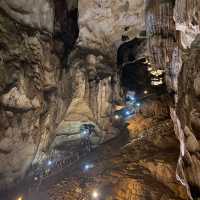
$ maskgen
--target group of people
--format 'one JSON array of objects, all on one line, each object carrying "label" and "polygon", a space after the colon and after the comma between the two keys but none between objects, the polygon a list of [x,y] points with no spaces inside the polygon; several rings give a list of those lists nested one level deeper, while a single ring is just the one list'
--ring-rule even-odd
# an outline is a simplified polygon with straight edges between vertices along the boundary
[{"label": "group of people", "polygon": [[34,173],[33,174],[34,181],[37,181],[41,179],[49,176],[56,173],[60,170],[64,168],[65,167],[72,165],[73,163],[79,159],[79,155],[77,152],[75,156],[73,153],[73,155],[67,158],[60,160],[55,161],[51,161],[51,164],[48,164],[49,160],[48,162],[43,161],[45,162],[39,167],[35,167],[37,168],[33,169]]},{"label": "group of people", "polygon": [[83,124],[82,126],[81,124],[80,131],[81,139],[79,151],[77,152],[72,153],[71,155],[66,158],[60,159],[56,161],[52,157],[52,159],[45,160],[40,167],[36,166],[32,168],[34,180],[37,181],[43,178],[50,176],[50,175],[55,173],[61,169],[63,169],[63,168],[71,165],[75,162],[79,160],[81,156],[82,156],[88,152],[91,152],[92,146],[92,142],[91,144],[90,138],[94,133],[95,135],[95,126],[91,124]]},{"label": "group of people", "polygon": [[91,151],[92,147],[91,139],[90,139],[93,134],[94,136],[95,132],[95,126],[91,124],[83,124],[80,128],[81,142],[81,146],[84,148],[89,152]]}]

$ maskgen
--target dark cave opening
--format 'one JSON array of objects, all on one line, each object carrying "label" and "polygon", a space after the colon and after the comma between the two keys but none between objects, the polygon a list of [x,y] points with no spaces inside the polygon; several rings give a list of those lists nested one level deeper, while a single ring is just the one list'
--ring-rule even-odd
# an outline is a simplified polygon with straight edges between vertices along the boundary
[{"label": "dark cave opening", "polygon": [[166,92],[166,88],[164,82],[164,73],[160,74],[156,73],[161,69],[153,69],[147,58],[144,52],[144,55],[139,57],[138,54],[141,55],[141,48],[145,49],[146,43],[146,39],[142,38],[135,38],[135,39],[128,41],[124,42],[118,49],[117,54],[117,62],[121,72],[120,74],[121,78],[121,84],[124,90],[127,91],[134,91],[137,95],[142,96],[145,92],[152,93],[156,93],[158,94]]},{"label": "dark cave opening", "polygon": [[192,197],[195,199],[193,200],[198,200],[200,197],[200,191],[199,187],[195,185],[189,184],[190,189]]},{"label": "dark cave opening", "polygon": [[54,20],[55,25],[54,34],[54,39],[58,41],[62,41],[63,43],[63,48],[59,49],[58,50],[57,54],[60,55],[64,55],[61,59],[64,67],[67,68],[67,63],[68,57],[70,53],[74,47],[75,44],[79,35],[79,28],[78,21],[79,13],[78,8],[72,8],[70,9],[67,2],[63,0],[58,0],[60,1],[54,1],[55,9],[55,22]]},{"label": "dark cave opening", "polygon": [[129,90],[134,91],[138,94],[142,92],[141,91],[149,90],[150,88],[150,78],[147,70],[147,66],[141,62],[144,60],[142,59],[135,62],[127,64],[124,67],[123,65],[121,76],[121,82],[123,87]]},{"label": "dark cave opening", "polygon": [[[124,43],[119,46],[117,53],[117,64],[120,65],[121,65],[126,62],[134,61],[138,50],[138,47],[144,43],[145,43],[145,40],[144,39],[134,38],[133,40],[127,41],[126,41],[128,38],[123,35],[122,38],[122,40]],[[125,38],[125,41],[124,40]]]}]

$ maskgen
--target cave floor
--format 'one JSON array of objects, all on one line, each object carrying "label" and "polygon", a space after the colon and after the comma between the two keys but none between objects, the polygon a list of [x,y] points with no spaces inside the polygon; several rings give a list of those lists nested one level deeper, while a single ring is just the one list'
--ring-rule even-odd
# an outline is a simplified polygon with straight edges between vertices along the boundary
[{"label": "cave floor", "polygon": [[53,186],[57,186],[75,177],[81,180],[81,173],[83,170],[84,165],[87,163],[97,163],[102,160],[110,160],[112,157],[119,156],[121,147],[122,147],[127,144],[128,140],[128,136],[127,132],[126,132],[111,140],[103,144],[99,147],[95,149],[86,156],[83,157],[69,168],[70,167],[67,167],[60,171],[54,174],[53,175],[43,179],[39,183],[35,184],[28,183],[26,182],[19,185],[15,188],[8,192],[2,194],[2,196],[0,193],[0,199],[7,200],[14,200],[18,198],[19,197],[23,196],[25,200],[27,199],[30,200],[50,200],[52,195],[50,191],[55,187]]},{"label": "cave floor", "polygon": [[[172,136],[173,132],[173,127],[170,120],[164,120],[157,125],[150,128],[139,135],[130,142],[126,134],[122,134],[117,138],[102,145],[76,163],[71,168],[67,168],[55,175],[45,179],[38,185],[30,187],[23,186],[19,188],[5,198],[4,200],[16,199],[17,196],[23,195],[25,200],[88,200],[92,199],[105,200],[148,200],[146,199],[158,200],[187,199],[184,188],[177,182],[175,177],[176,165],[179,153],[178,146],[176,139]],[[92,164],[93,168],[86,170],[83,168],[87,164]],[[94,197],[94,195],[99,195],[98,197]]]}]

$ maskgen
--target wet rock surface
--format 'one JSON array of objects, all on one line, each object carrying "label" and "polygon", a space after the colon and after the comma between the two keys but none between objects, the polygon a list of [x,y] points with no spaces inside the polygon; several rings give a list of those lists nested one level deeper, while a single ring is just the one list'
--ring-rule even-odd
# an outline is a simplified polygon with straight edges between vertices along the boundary
[{"label": "wet rock surface", "polygon": [[[32,0],[15,2],[9,1],[0,1],[0,93],[0,115],[1,119],[0,126],[0,161],[3,161],[0,170],[2,177],[0,181],[0,185],[4,188],[21,180],[33,163],[36,164],[41,162],[49,157],[54,144],[62,146],[64,142],[59,139],[59,133],[63,134],[63,130],[67,130],[62,137],[66,143],[73,131],[65,127],[71,125],[72,130],[77,126],[77,139],[75,136],[75,143],[80,142],[80,128],[76,124],[87,123],[93,123],[96,127],[98,133],[95,137],[91,138],[92,142],[96,145],[102,141],[105,132],[108,133],[108,139],[116,135],[113,131],[112,125],[109,120],[112,110],[112,98],[120,98],[120,86],[118,74],[115,64],[111,61],[103,54],[99,52],[95,53],[92,49],[80,50],[77,48],[70,57],[69,54],[72,50],[78,36],[78,28],[77,1],[71,1],[67,2],[65,1],[53,2],[42,0],[38,2]],[[66,145],[65,151],[70,151],[69,145]],[[82,55],[82,52],[87,52]]]},{"label": "wet rock surface", "polygon": [[[155,101],[146,102],[137,116],[129,122],[130,137],[135,139],[129,145],[124,146],[120,143],[105,145],[105,149],[96,150],[90,158],[95,162],[95,168],[85,174],[76,168],[71,175],[66,174],[67,178],[56,185],[49,184],[45,191],[49,190],[50,199],[90,199],[92,190],[98,187],[101,192],[101,199],[167,199],[187,199],[184,189],[178,184],[177,179],[185,186],[190,199],[198,199],[200,195],[200,168],[199,153],[200,107],[199,100],[200,92],[199,49],[200,45],[199,34],[199,13],[200,3],[196,0],[166,0],[144,1],[140,0],[130,1],[93,1],[79,0],[79,7],[76,1],[21,0],[17,1],[7,0],[0,0],[0,150],[0,188],[15,184],[23,178],[32,164],[37,164],[50,157],[50,152],[63,148],[65,153],[69,153],[78,151],[76,147],[80,142],[80,125],[87,123],[93,124],[95,128],[95,134],[89,139],[94,147],[121,133],[120,125],[113,128],[112,116],[114,111],[113,102],[120,102],[123,92],[120,85],[120,68],[115,64],[117,48],[125,41],[136,38],[145,28],[144,23],[146,19],[146,34],[148,41],[149,60],[155,69],[164,69],[167,87],[169,95],[163,99],[170,102],[170,113],[179,143],[175,140],[172,123],[168,118],[168,107]],[[147,54],[146,39],[133,50],[136,58]],[[130,49],[125,55],[127,61],[130,56]],[[78,8],[79,10],[79,27],[78,26]]]},{"label": "wet rock surface", "polygon": [[[58,184],[56,184],[49,189],[49,199],[55,200],[62,199],[92,199],[92,195],[95,190],[99,193],[99,199],[120,199],[118,200],[134,199],[187,199],[186,191],[184,189],[178,182],[175,177],[176,164],[178,157],[178,141],[175,139],[173,131],[173,123],[169,120],[165,120],[160,122],[158,126],[152,126],[148,130],[143,132],[140,136],[127,145],[123,146],[118,143],[114,145],[105,146],[103,151],[102,149],[100,153],[95,153],[93,157],[89,157],[84,160],[93,164],[95,167],[85,172],[81,171],[77,171],[69,177],[65,178]],[[119,150],[119,144],[121,147]]]},{"label": "wet rock surface", "polygon": [[[16,2],[10,1],[0,1],[0,54],[1,59],[0,68],[0,116],[1,120],[0,125],[0,159],[3,163],[0,167],[1,178],[0,182],[1,188],[14,183],[16,180],[20,180],[31,165],[33,161],[45,156],[47,154],[49,145],[54,137],[56,128],[60,122],[71,100],[72,85],[71,85],[72,79],[68,73],[65,73],[64,66],[65,65],[62,58],[66,48],[70,49],[72,47],[67,47],[64,41],[58,38],[53,38],[54,26],[54,22],[59,24],[59,20],[53,16],[59,11],[54,11],[54,4],[47,1],[20,1]],[[71,43],[76,40],[77,33],[68,31],[68,36],[71,36]],[[64,30],[57,26],[57,32],[63,33]],[[78,21],[74,21],[74,26],[67,26],[73,30]],[[56,51],[59,45],[60,52]]]},{"label": "wet rock surface", "polygon": [[[1,64],[0,68],[1,74],[0,88],[1,95],[0,100],[1,104],[0,108],[1,122],[1,147],[0,160],[3,161],[0,171],[4,175],[0,182],[4,186],[13,182],[17,177],[22,176],[30,165],[34,157],[38,150],[40,144],[40,151],[45,152],[48,145],[50,136],[58,123],[66,108],[70,101],[70,95],[66,95],[70,88],[70,78],[66,73],[59,79],[59,75],[62,67],[59,57],[53,51],[52,41],[51,38],[31,29],[31,34],[26,28],[12,20],[1,12],[0,17],[1,25],[0,38],[0,42],[2,46],[1,51]],[[10,144],[8,149],[5,149],[5,141]]]},{"label": "wet rock surface", "polygon": [[[199,130],[199,86],[198,88],[199,80],[199,60],[198,56],[199,52],[199,42],[198,38],[199,30],[199,10],[198,12],[199,2],[187,0],[177,0],[173,2],[171,1],[161,2],[163,1],[156,1],[157,3],[156,9],[152,12],[153,16],[157,16],[157,19],[151,23],[147,24],[156,32],[150,37],[150,42],[154,40],[155,37],[159,37],[161,42],[165,45],[156,46],[159,53],[156,54],[157,58],[154,57],[152,62],[154,63],[156,67],[164,67],[166,72],[166,83],[174,103],[171,107],[171,114],[175,127],[177,137],[180,142],[180,154],[177,171],[177,176],[181,183],[186,186],[190,199],[197,199],[200,197],[199,170],[199,138],[198,134]],[[166,12],[171,12],[164,16],[167,23],[162,22],[162,13],[156,14],[157,11],[162,9]],[[172,29],[165,29],[165,35],[168,34],[165,37],[159,30],[164,29],[166,25]],[[155,49],[154,43],[150,43],[150,49]],[[150,20],[152,19],[150,14],[151,9],[147,8],[149,11],[148,15]],[[150,1],[149,3],[150,7],[153,5]],[[164,62],[161,66],[160,60]],[[171,10],[167,9],[170,7],[174,9]]]}]

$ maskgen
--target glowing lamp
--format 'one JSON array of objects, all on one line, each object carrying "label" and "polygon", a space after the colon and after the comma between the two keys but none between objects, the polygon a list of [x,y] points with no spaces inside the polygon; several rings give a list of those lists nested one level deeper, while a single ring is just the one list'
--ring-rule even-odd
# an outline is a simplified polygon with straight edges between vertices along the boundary
[{"label": "glowing lamp", "polygon": [[85,170],[88,170],[90,168],[89,165],[85,165]]},{"label": "glowing lamp", "polygon": [[86,135],[87,133],[86,129],[85,131],[84,129],[83,134]]},{"label": "glowing lamp", "polygon": [[119,115],[115,115],[115,119],[119,119],[120,118]]},{"label": "glowing lamp", "polygon": [[47,164],[49,166],[53,165],[52,164],[52,161],[50,159]]},{"label": "glowing lamp", "polygon": [[95,166],[92,164],[85,164],[84,169],[86,171],[93,168]]},{"label": "glowing lamp", "polygon": [[23,200],[23,197],[21,196],[16,199],[18,200]]},{"label": "glowing lamp", "polygon": [[130,97],[130,98],[133,102],[135,99],[135,97]]},{"label": "glowing lamp", "polygon": [[99,193],[97,191],[93,191],[92,196],[95,200],[96,199],[99,197]]},{"label": "glowing lamp", "polygon": [[139,106],[142,104],[138,103],[135,105],[139,107]]}]

